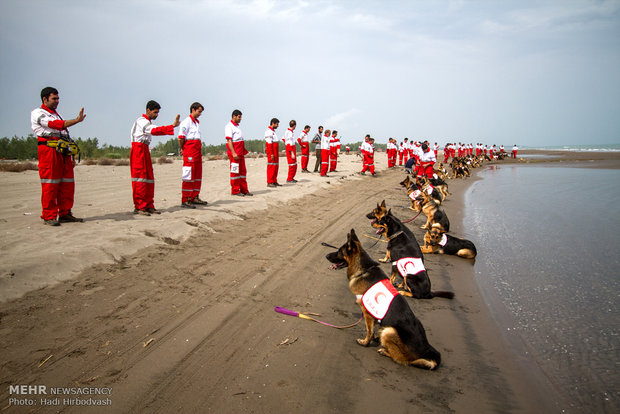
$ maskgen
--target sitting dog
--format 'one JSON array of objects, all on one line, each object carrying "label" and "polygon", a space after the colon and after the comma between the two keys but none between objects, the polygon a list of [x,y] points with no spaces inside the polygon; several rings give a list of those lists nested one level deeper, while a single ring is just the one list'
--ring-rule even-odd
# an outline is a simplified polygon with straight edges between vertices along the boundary
[{"label": "sitting dog", "polygon": [[377,351],[382,355],[387,356],[399,364],[432,370],[438,367],[441,361],[440,353],[429,344],[423,325],[414,314],[404,298],[397,293],[380,267],[363,249],[360,242],[353,228],[347,236],[347,241],[335,252],[329,254],[325,257],[332,263],[340,267],[347,267],[347,273],[349,289],[357,298],[356,302],[360,307],[364,317],[366,328],[366,337],[362,339],[356,339],[359,345],[368,346],[375,337],[374,328],[376,320],[381,325],[378,338],[382,347]]},{"label": "sitting dog", "polygon": [[450,299],[454,298],[454,293],[446,291],[431,291],[431,282],[427,272],[424,266],[422,252],[419,245],[412,233],[388,210],[387,214],[375,223],[375,227],[378,227],[388,240],[386,256],[383,260],[378,260],[384,262],[392,261],[392,271],[389,282],[394,283],[399,273],[403,279],[403,283],[397,287],[405,288],[398,292],[405,296],[412,297],[419,299],[431,299],[435,297],[442,297]]},{"label": "sitting dog", "polygon": [[434,253],[456,255],[460,257],[471,259],[476,258],[477,252],[475,245],[470,241],[465,239],[461,239],[450,235],[442,229],[440,225],[436,224],[430,229],[428,229],[424,237],[424,246],[420,249],[424,253]]},{"label": "sitting dog", "polygon": [[423,176],[417,176],[416,180],[416,184],[419,190],[426,193],[430,195],[439,206],[445,199],[446,194],[440,189],[435,186],[431,182],[427,177],[422,175]]},{"label": "sitting dog", "polygon": [[[391,220],[395,223],[393,227],[398,229],[389,235],[391,236],[400,231],[407,237],[408,243],[408,250],[413,257],[417,257],[423,259],[422,251],[414,235],[407,226],[406,226],[397,218],[391,214],[391,210],[388,210],[384,199],[381,204],[377,204],[377,207],[365,216],[371,220],[371,226],[377,229],[377,234],[381,234],[386,233],[387,236],[385,224],[378,224],[382,219],[389,214],[391,216]],[[384,263],[395,260],[391,255],[391,250],[390,241],[389,239],[385,257],[378,260]],[[393,283],[395,279],[391,278],[391,282]]]},{"label": "sitting dog", "polygon": [[423,212],[427,218],[427,222],[420,228],[425,229],[430,229],[434,223],[440,224],[445,231],[449,231],[450,224],[446,213],[441,209],[438,206],[432,198],[426,193],[421,192],[422,200],[419,200],[413,203],[413,208],[409,208],[419,212]]}]

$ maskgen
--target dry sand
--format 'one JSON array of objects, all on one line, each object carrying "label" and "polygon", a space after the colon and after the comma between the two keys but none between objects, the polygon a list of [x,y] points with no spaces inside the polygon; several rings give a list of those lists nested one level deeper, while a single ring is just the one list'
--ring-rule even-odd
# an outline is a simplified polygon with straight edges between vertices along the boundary
[{"label": "dry sand", "polygon": [[[435,373],[397,365],[376,353],[376,347],[362,348],[354,341],[364,333],[362,325],[342,331],[273,312],[274,306],[321,314],[320,319],[344,325],[359,319],[360,311],[347,287],[345,271],[330,271],[321,242],[340,245],[349,229],[355,228],[373,258],[384,257],[385,242],[376,240],[365,214],[384,198],[402,220],[413,217],[398,182],[405,176],[401,169],[386,171],[385,153],[377,154],[378,177],[360,176],[361,159],[354,155],[340,157],[339,172],[328,178],[298,172],[299,183],[274,189],[266,188],[265,158],[247,160],[249,186],[255,197],[231,197],[226,161],[205,161],[202,197],[210,206],[189,210],[180,208],[180,162],[155,166],[155,206],[164,213],[153,217],[133,216],[128,167],[78,165],[76,172],[76,200],[73,213],[87,220],[54,228],[41,225],[38,172],[0,173],[0,220],[2,227],[0,271],[0,333],[1,341],[0,407],[7,412],[73,412],[354,413],[378,412],[555,412],[554,396],[543,379],[530,373],[530,361],[508,347],[498,326],[491,317],[473,278],[471,260],[429,254],[427,264],[434,289],[455,291],[456,299],[407,300],[424,324],[431,344],[442,353],[442,365]],[[9,385],[40,384],[50,387],[111,387],[111,407],[64,405],[41,407],[38,395],[30,408],[9,405],[9,391]],[[444,203],[456,235],[462,232],[463,193],[471,180],[450,180],[450,189],[455,195]],[[420,241],[422,217],[409,224]],[[281,157],[280,182],[287,176]]]}]

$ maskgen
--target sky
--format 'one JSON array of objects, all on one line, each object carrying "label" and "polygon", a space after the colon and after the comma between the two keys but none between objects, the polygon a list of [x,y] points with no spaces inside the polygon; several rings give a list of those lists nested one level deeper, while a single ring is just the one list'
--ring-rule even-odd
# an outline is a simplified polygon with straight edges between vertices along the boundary
[{"label": "sky", "polygon": [[[145,110],[146,102],[152,98],[163,106],[155,125],[171,124],[177,114],[187,117],[191,103],[197,100],[206,108],[199,122],[206,145],[224,143],[224,128],[235,108],[243,112],[241,127],[246,139],[261,139],[272,117],[281,120],[278,136],[283,135],[289,120],[296,119],[299,133],[307,123],[315,133],[319,124],[339,131],[343,143],[361,141],[367,132],[382,144],[390,137],[439,142],[463,142],[527,146],[592,144],[620,144],[620,0],[595,1],[575,0],[430,1],[245,0],[105,0],[1,0],[0,5],[0,84],[3,98],[0,102],[0,136],[27,136],[30,132],[30,112],[41,104],[40,90],[51,85],[60,91],[59,113],[66,119],[74,118],[83,106],[87,119],[69,129],[73,137],[98,138],[101,144],[129,146],[131,125]],[[157,138],[152,143],[165,142],[171,137]]]}]

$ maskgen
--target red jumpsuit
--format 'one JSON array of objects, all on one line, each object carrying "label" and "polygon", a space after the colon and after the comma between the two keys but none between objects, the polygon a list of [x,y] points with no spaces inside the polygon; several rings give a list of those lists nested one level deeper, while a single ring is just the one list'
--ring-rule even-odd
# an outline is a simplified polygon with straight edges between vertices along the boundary
[{"label": "red jumpsuit", "polygon": [[41,219],[46,220],[54,220],[59,216],[70,214],[74,203],[74,193],[75,185],[74,181],[73,160],[71,155],[63,155],[54,148],[47,146],[47,142],[61,138],[70,139],[68,130],[64,128],[64,121],[56,111],[42,105],[31,112],[31,126],[38,139],[39,174],[42,188],[41,200],[42,208]]},{"label": "red jumpsuit", "polygon": [[150,209],[154,208],[154,177],[149,147],[152,136],[167,135],[174,135],[174,127],[171,125],[156,127],[147,116],[143,115],[135,121],[131,132],[132,144],[130,152],[130,165],[133,199],[135,209],[140,210]]},{"label": "red jumpsuit", "polygon": [[285,143],[286,154],[288,165],[288,172],[287,181],[290,182],[294,180],[296,173],[297,169],[296,152],[296,148],[292,129],[289,127],[285,133],[284,139]]},{"label": "red jumpsuit", "polygon": [[231,194],[249,194],[246,176],[247,172],[245,162],[245,155],[249,152],[245,149],[243,135],[238,125],[231,120],[225,127],[225,135],[227,142],[230,140],[237,155],[237,160],[235,160],[227,144],[227,153],[230,163],[230,174]]},{"label": "red jumpsuit", "polygon": [[299,142],[301,150],[301,165],[302,171],[307,171],[309,160],[309,150],[310,146],[308,134],[303,130],[300,136],[297,141]]},{"label": "red jumpsuit", "polygon": [[321,141],[321,171],[320,176],[326,176],[329,168],[330,154],[330,142],[331,138],[330,135],[323,135]]},{"label": "red jumpsuit", "polygon": [[267,158],[267,184],[277,184],[277,179],[279,168],[279,145],[275,131],[270,127],[268,127],[265,133],[265,147]]},{"label": "red jumpsuit", "polygon": [[180,125],[180,129],[179,138],[184,144],[182,148],[183,152],[182,198],[182,203],[199,198],[201,188],[202,176],[202,145],[199,127],[199,121],[190,115]]}]

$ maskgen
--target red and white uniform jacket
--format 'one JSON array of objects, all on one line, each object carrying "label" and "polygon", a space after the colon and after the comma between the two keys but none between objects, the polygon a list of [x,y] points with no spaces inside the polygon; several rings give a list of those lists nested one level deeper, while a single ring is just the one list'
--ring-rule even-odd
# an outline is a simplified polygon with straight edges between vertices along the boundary
[{"label": "red and white uniform jacket", "polygon": [[149,145],[153,136],[166,135],[174,135],[174,128],[172,125],[162,126],[159,127],[151,123],[151,120],[147,118],[144,114],[134,122],[131,132],[131,143],[137,142]]},{"label": "red and white uniform jacket", "polygon": [[31,113],[31,127],[36,136],[39,137],[44,138],[44,140],[61,138],[70,139],[68,130],[64,128],[64,121],[56,111],[46,107],[45,105],[41,105],[41,107],[35,108]]},{"label": "red and white uniform jacket", "polygon": [[293,132],[294,131],[290,128],[288,128],[284,135],[284,136],[283,140],[286,146],[295,146],[295,142]]},{"label": "red and white uniform jacket", "polygon": [[305,131],[302,131],[298,138],[298,141],[300,144],[305,143],[310,143],[310,139],[308,135]]},{"label": "red and white uniform jacket", "polygon": [[266,145],[270,145],[275,142],[279,142],[276,140],[278,139],[276,134],[274,130],[270,127],[268,127],[265,132],[264,138],[266,143]]},{"label": "red and white uniform jacket", "polygon": [[243,134],[239,126],[232,121],[230,121],[225,127],[225,135],[226,139],[232,139],[233,144],[234,143],[239,142],[244,142],[244,139]]},{"label": "red and white uniform jacket", "polygon": [[201,134],[199,126],[199,121],[190,115],[181,122],[178,138],[186,140],[183,149],[183,153],[184,157],[197,157],[201,155],[201,149],[202,145],[201,140]]}]

